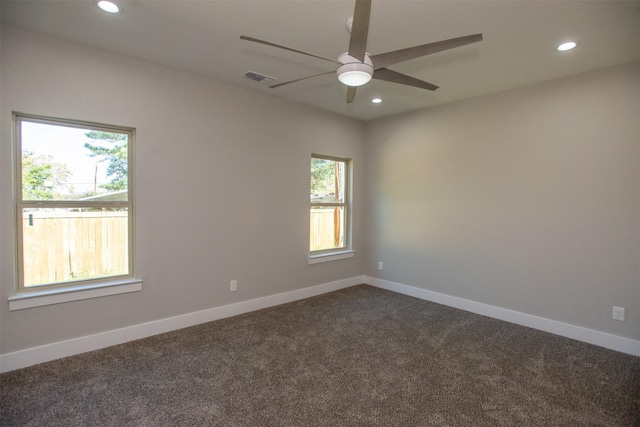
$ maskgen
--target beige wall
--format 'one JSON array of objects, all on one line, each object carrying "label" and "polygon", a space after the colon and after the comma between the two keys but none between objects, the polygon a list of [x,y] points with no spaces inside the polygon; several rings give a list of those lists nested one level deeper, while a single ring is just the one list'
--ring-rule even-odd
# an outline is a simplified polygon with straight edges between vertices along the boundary
[{"label": "beige wall", "polygon": [[[7,353],[364,274],[639,340],[640,334],[640,63],[632,64],[364,124],[360,122],[226,85],[215,81],[8,27],[2,28],[0,126],[0,354]],[[13,225],[10,120],[11,110],[137,127],[137,269],[145,284],[142,292],[9,312],[6,298],[14,292]],[[313,152],[354,158],[355,258],[316,265],[307,265],[309,156]],[[613,304],[627,308],[627,321],[621,324],[610,319]],[[227,291],[231,279],[239,280],[237,293]],[[378,260],[384,261],[384,272],[375,269]]]},{"label": "beige wall", "polygon": [[[375,277],[638,340],[640,336],[640,63],[635,63],[369,123],[366,130],[367,194],[367,256],[365,274]],[[611,319],[613,305],[626,307],[627,320],[621,323]],[[377,271],[376,261],[384,261],[384,271]]]},{"label": "beige wall", "polygon": [[[2,33],[1,72],[1,192],[0,353],[5,353],[306,287],[362,274],[363,123],[226,85],[215,81],[5,26]],[[14,290],[13,213],[11,198],[11,146],[10,125],[12,111],[130,126],[137,128],[136,165],[136,256],[138,275],[145,281],[142,292],[9,312],[7,300]],[[355,258],[308,266],[309,167],[311,152],[353,158],[354,175]],[[238,280],[238,292],[229,293],[229,280]]]}]

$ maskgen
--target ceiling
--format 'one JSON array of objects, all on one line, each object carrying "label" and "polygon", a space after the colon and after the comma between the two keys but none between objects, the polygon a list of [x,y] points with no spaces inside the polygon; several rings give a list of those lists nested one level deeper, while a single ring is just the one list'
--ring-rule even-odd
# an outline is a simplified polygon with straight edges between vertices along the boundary
[{"label": "ceiling", "polygon": [[[373,0],[367,50],[371,55],[460,36],[483,33],[484,41],[388,67],[394,70],[440,86],[435,92],[374,80],[359,89],[354,103],[346,104],[346,88],[331,74],[272,89],[266,85],[241,77],[247,70],[277,78],[274,84],[332,70],[334,66],[326,61],[238,39],[240,35],[247,35],[328,58],[336,58],[348,49],[349,35],[344,22],[353,15],[354,0],[114,0],[120,7],[120,13],[113,15],[101,11],[93,0],[1,0],[1,22],[216,79],[241,87],[363,120],[368,120],[506,90],[614,65],[640,60],[640,1],[593,1]],[[573,51],[557,52],[556,45],[572,39],[579,44]],[[381,104],[370,103],[375,96],[383,99]]]}]

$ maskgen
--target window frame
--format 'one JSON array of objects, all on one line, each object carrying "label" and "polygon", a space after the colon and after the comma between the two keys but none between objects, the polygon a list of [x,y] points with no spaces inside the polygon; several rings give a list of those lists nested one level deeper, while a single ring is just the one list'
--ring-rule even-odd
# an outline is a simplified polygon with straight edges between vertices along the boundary
[{"label": "window frame", "polygon": [[[74,298],[62,298],[66,300],[84,299],[93,292],[98,296],[119,293],[137,290],[141,290],[141,281],[135,279],[134,213],[134,164],[135,128],[108,124],[15,112],[12,115],[14,150],[14,195],[16,247],[16,298],[47,296],[72,291],[85,291],[82,297]],[[50,200],[23,200],[22,145],[22,122],[45,124],[73,128],[116,133],[128,135],[127,146],[127,201]],[[95,208],[127,208],[127,235],[128,273],[92,278],[55,282],[25,287],[23,227],[23,210],[28,208]],[[94,291],[105,286],[115,286],[121,289],[117,291]],[[48,304],[28,303],[28,307]]]},{"label": "window frame", "polygon": [[[344,245],[340,247],[317,250],[311,250],[311,229],[309,232],[309,264],[313,264],[317,263],[353,257],[352,242],[351,234],[352,226],[352,200],[351,196],[352,192],[352,159],[322,154],[312,153],[310,160],[317,159],[327,160],[344,163],[344,193],[343,202],[329,202],[315,203],[310,201],[310,207],[309,214],[313,208],[332,207],[340,207],[344,209],[344,228],[343,232],[344,238]],[[311,171],[309,177],[309,185],[311,185]]]}]

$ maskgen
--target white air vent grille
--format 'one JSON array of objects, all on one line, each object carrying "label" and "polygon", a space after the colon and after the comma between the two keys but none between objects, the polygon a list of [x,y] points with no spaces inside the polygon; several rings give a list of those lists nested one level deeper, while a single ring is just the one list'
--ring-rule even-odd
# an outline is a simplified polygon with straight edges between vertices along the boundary
[{"label": "white air vent grille", "polygon": [[251,71],[247,71],[241,76],[243,77],[257,82],[263,84],[269,84],[276,80],[275,79],[275,78]]}]

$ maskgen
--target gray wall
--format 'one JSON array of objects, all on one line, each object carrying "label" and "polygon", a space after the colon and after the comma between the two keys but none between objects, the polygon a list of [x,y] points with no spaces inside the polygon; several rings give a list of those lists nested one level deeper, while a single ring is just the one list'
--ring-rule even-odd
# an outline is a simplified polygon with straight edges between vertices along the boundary
[{"label": "gray wall", "polygon": [[[0,124],[0,350],[1,354],[364,274],[635,339],[640,337],[640,64],[627,65],[365,124],[233,87],[215,81],[9,27],[2,28]],[[137,268],[145,284],[142,292],[9,312],[6,298],[14,292],[14,214],[11,202],[11,110],[137,127]],[[354,158],[355,258],[316,265],[307,265],[309,155],[314,152]],[[613,304],[627,308],[627,321],[621,324],[610,319]],[[231,279],[238,279],[238,292],[227,291]],[[376,261],[384,261],[384,271],[376,271]]]},{"label": "gray wall", "polygon": [[[241,89],[196,76],[5,26],[2,33],[1,72],[1,189],[0,354],[287,291],[363,274],[362,222],[364,125],[360,122]],[[142,292],[9,312],[7,302],[15,287],[13,212],[11,197],[11,111],[131,126],[137,128],[136,165],[136,256],[138,275],[145,281]],[[311,152],[353,158],[354,175],[354,238],[355,258],[314,265],[307,263],[309,223],[309,168]],[[238,292],[229,293],[229,280],[238,279]]]},{"label": "gray wall", "polygon": [[[366,130],[367,195],[366,275],[639,340],[640,328],[640,63],[635,63],[369,123]],[[626,307],[627,322],[612,320],[612,305]],[[383,271],[376,270],[378,260],[385,262]]]}]

